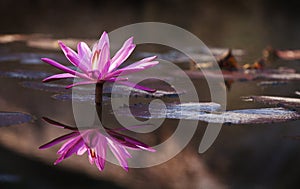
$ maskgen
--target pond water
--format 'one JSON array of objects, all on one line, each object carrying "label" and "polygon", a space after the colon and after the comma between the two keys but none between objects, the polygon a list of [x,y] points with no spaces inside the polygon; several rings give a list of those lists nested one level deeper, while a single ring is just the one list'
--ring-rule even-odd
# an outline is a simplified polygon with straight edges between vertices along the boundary
[{"label": "pond water", "polygon": [[[296,9],[298,2],[272,1],[255,1],[247,2],[233,1],[221,3],[216,1],[175,1],[171,3],[167,1],[138,1],[107,3],[100,3],[96,1],[74,2],[70,8],[70,0],[62,1],[57,5],[47,1],[40,2],[27,0],[20,3],[15,1],[2,1],[0,8],[0,20],[3,26],[1,30],[0,45],[0,108],[1,127],[0,138],[1,147],[0,186],[6,188],[94,188],[98,187],[117,188],[274,188],[293,188],[299,185],[300,164],[298,160],[300,155],[300,141],[294,136],[300,136],[299,113],[291,120],[284,117],[269,117],[268,113],[260,111],[256,114],[266,114],[269,120],[260,122],[261,118],[253,118],[249,122],[234,117],[233,113],[250,113],[246,109],[275,108],[278,104],[281,108],[272,109],[272,113],[279,111],[295,111],[290,108],[300,104],[264,103],[244,101],[241,97],[250,96],[271,96],[299,98],[299,82],[300,60],[289,61],[278,59],[270,61],[259,78],[245,77],[244,72],[224,72],[228,80],[226,117],[231,119],[224,124],[218,137],[211,148],[202,155],[197,152],[209,119],[217,120],[219,114],[201,119],[198,114],[191,118],[201,120],[192,140],[184,150],[174,158],[164,164],[145,169],[129,169],[128,173],[115,165],[107,164],[103,172],[99,172],[95,167],[89,165],[87,157],[71,157],[56,167],[52,165],[56,158],[56,148],[43,151],[38,150],[39,146],[67,132],[53,127],[40,119],[45,116],[67,124],[75,125],[72,111],[71,92],[63,87],[71,80],[42,84],[41,79],[60,71],[40,61],[40,57],[48,57],[69,65],[61,52],[57,48],[56,39],[66,39],[71,45],[80,39],[95,41],[104,30],[110,31],[127,24],[144,21],[157,21],[175,24],[188,30],[196,35],[212,49],[214,53],[220,55],[228,48],[234,48],[239,65],[254,62],[262,57],[262,51],[269,45],[276,49],[300,49],[300,39],[299,14]],[[190,63],[170,50],[160,46],[151,46],[148,48],[138,47],[131,60],[157,51],[165,58],[173,58],[190,75],[202,102],[210,102],[210,96],[205,79],[200,75],[198,70],[190,69]],[[185,114],[178,115],[177,105],[171,104],[169,116],[161,128],[153,133],[141,136],[133,133],[128,133],[133,137],[153,145],[166,140],[174,131],[179,119],[187,119],[195,106],[187,106]],[[133,91],[131,103],[137,115],[147,108],[145,104],[156,98],[148,94]],[[84,95],[72,97],[79,102],[94,102],[93,93],[88,89],[82,91]],[[198,106],[197,111],[208,113],[214,112],[218,108],[216,104],[206,104]],[[177,95],[170,92],[155,94],[169,102],[177,101]],[[106,111],[107,125],[114,127],[120,126],[110,112]],[[159,86],[152,80],[145,83],[163,89],[169,88],[163,85]],[[286,67],[293,70],[278,71],[278,67]],[[104,95],[103,102],[109,102],[109,95]],[[129,88],[119,88],[120,95]],[[270,76],[271,68],[277,75]],[[187,92],[183,89],[178,95],[183,95]],[[9,36],[3,34],[23,34]],[[158,110],[156,117],[162,115]]]}]

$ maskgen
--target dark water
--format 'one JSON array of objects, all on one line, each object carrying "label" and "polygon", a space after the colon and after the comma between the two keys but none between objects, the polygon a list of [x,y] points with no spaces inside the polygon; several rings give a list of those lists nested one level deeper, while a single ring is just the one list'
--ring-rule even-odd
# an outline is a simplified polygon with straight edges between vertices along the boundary
[{"label": "dark water", "polygon": [[[66,123],[74,123],[71,102],[67,100],[56,100],[67,96],[58,96],[67,93],[60,87],[56,88],[55,84],[64,84],[69,82],[56,83],[46,90],[37,90],[27,86],[33,82],[38,83],[49,73],[57,73],[57,70],[45,64],[40,64],[39,58],[43,56],[64,60],[60,52],[30,47],[24,42],[0,44],[0,102],[1,111],[30,113],[36,118],[35,122],[5,128],[1,128],[1,146],[0,186],[7,188],[92,188],[100,187],[117,188],[117,184],[126,188],[200,188],[270,188],[296,188],[299,184],[300,166],[298,162],[300,155],[300,141],[284,137],[300,135],[299,120],[267,124],[223,126],[221,133],[212,147],[204,155],[197,152],[206,124],[201,122],[193,139],[183,152],[165,164],[148,169],[130,169],[129,174],[110,164],[102,174],[91,167],[85,169],[77,167],[76,160],[59,167],[50,166],[55,159],[55,151],[46,152],[37,150],[38,146],[62,133],[39,120],[44,115]],[[49,34],[54,38],[88,38],[97,39],[103,30],[110,31],[125,25],[145,21],[157,21],[175,24],[194,33],[210,47],[242,49],[247,53],[240,59],[240,64],[251,63],[261,57],[262,50],[268,45],[280,49],[300,49],[299,1],[241,1],[233,0],[225,2],[213,1],[131,1],[100,2],[96,1],[36,1],[32,0],[20,1],[0,1],[1,34],[27,34],[38,33]],[[260,85],[259,81],[233,82],[228,93],[228,110],[268,107],[269,106],[251,102],[243,102],[239,97],[251,95],[264,95],[296,97],[295,91],[299,90],[299,81],[290,81],[281,85]],[[269,67],[285,66],[300,71],[300,61],[290,61],[276,60]],[[202,100],[210,100],[204,81],[200,79],[193,79]],[[164,129],[160,133],[163,140],[169,136],[172,129]],[[81,167],[88,164],[86,157],[82,157]],[[176,125],[176,121],[168,119],[167,124]],[[205,178],[210,184],[205,185]]]}]

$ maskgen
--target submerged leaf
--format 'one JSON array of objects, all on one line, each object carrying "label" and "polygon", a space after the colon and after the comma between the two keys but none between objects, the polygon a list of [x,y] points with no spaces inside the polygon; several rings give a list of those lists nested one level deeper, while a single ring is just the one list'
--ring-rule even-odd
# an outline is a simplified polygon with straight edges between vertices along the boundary
[{"label": "submerged leaf", "polygon": [[0,112],[0,126],[7,126],[19,124],[25,123],[29,122],[33,120],[33,117],[31,115],[19,112]]}]

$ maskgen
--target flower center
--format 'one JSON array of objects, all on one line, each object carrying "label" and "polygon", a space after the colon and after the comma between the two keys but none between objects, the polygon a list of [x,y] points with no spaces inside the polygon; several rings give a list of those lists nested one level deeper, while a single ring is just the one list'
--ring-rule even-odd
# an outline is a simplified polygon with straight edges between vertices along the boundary
[{"label": "flower center", "polygon": [[95,149],[91,148],[90,149],[90,153],[92,158],[96,158],[96,154]]},{"label": "flower center", "polygon": [[92,68],[93,70],[97,69],[97,64],[98,66],[97,62],[99,61],[100,51],[102,50],[97,50],[93,53],[92,60]]}]

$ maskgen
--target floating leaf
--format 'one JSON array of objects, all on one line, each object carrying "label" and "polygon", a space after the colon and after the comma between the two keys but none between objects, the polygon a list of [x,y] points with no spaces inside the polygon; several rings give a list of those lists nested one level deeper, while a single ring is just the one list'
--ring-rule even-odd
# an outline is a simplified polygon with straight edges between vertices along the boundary
[{"label": "floating leaf", "polygon": [[7,126],[19,124],[25,123],[29,122],[33,120],[33,117],[31,115],[22,113],[20,112],[0,112],[0,126]]},{"label": "floating leaf", "polygon": [[[118,110],[113,113],[115,113],[126,116],[130,116],[134,115],[136,117],[149,119],[152,118],[158,119],[159,118],[179,119],[196,120],[203,121],[211,123],[218,123],[241,124],[257,124],[266,123],[281,122],[289,120],[295,120],[300,118],[300,114],[294,111],[288,110],[281,108],[275,108],[253,109],[236,110],[223,112],[216,112],[221,106],[215,103],[185,103],[187,104],[171,105],[167,105],[165,109],[160,105],[155,106],[155,105],[148,106],[144,105],[127,107],[123,107]],[[130,108],[130,115],[128,115],[128,108]]]},{"label": "floating leaf", "polygon": [[273,96],[250,96],[248,97],[244,97],[243,96],[244,100],[249,100],[254,101],[260,103],[272,105],[282,107],[291,109],[295,110],[299,110],[300,108],[300,99],[298,98],[279,97]]},{"label": "floating leaf", "polygon": [[0,71],[0,77],[16,78],[19,79],[42,79],[51,75],[50,73],[37,71],[20,70],[16,70],[18,71],[11,71],[3,72],[5,71]]}]

